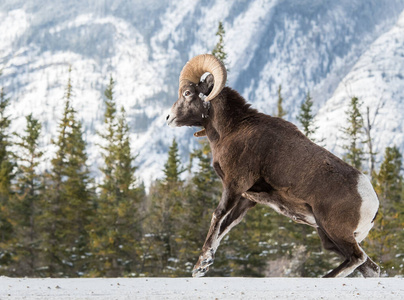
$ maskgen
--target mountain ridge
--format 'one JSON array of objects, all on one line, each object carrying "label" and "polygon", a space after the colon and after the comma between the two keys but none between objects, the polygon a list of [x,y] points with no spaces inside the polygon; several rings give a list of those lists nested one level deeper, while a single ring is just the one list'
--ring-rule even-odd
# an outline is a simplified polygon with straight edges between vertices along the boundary
[{"label": "mountain ridge", "polygon": [[[168,147],[173,137],[177,137],[184,163],[188,154],[199,142],[191,136],[195,130],[186,128],[172,129],[165,125],[165,116],[177,97],[178,77],[183,65],[194,55],[211,51],[217,41],[215,35],[218,22],[222,20],[226,31],[225,48],[228,54],[229,86],[237,90],[256,108],[271,115],[275,111],[277,86],[281,83],[288,120],[295,122],[299,107],[307,91],[311,92],[319,115],[316,120],[321,129],[318,135],[327,135],[326,147],[339,155],[341,140],[333,134],[335,123],[326,121],[324,107],[331,107],[342,79],[346,78],[367,50],[376,40],[393,29],[404,7],[404,1],[299,1],[194,1],[154,1],[147,6],[140,1],[68,1],[61,4],[48,1],[15,1],[7,0],[0,5],[0,31],[7,33],[0,37],[0,65],[4,67],[1,82],[12,101],[9,113],[15,118],[11,130],[18,131],[25,127],[24,116],[31,113],[43,123],[42,143],[48,159],[53,155],[52,146],[46,146],[52,137],[56,137],[56,124],[61,115],[63,96],[68,74],[68,65],[72,65],[72,83],[75,94],[72,103],[83,122],[92,172],[99,175],[97,167],[102,162],[96,146],[100,138],[94,133],[102,126],[103,112],[103,92],[111,75],[116,80],[115,98],[118,106],[124,105],[128,116],[134,153],[138,153],[139,175],[147,182],[161,175]],[[379,157],[383,148],[391,144],[391,139],[375,139],[379,145]],[[335,119],[344,119],[343,110],[339,105]],[[388,128],[389,121],[384,119],[375,125]],[[403,94],[397,91],[394,102],[401,103]],[[403,131],[399,132],[402,121],[397,121],[396,135],[403,136]],[[398,140],[398,146],[404,151],[404,140]],[[391,56],[392,64],[401,57]],[[388,38],[384,43],[393,44]],[[384,79],[385,89],[389,87]]]}]

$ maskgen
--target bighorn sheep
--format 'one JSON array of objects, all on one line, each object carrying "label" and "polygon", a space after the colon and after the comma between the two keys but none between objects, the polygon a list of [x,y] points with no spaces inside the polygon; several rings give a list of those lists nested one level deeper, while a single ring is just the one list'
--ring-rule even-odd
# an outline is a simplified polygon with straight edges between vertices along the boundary
[{"label": "bighorn sheep", "polygon": [[[179,79],[179,97],[172,107],[166,123],[171,126],[201,126],[205,129],[195,134],[208,136],[213,156],[213,167],[222,181],[223,191],[220,202],[213,214],[210,227],[200,256],[193,270],[193,277],[203,276],[213,262],[215,253],[224,235],[240,222],[248,210],[258,203],[267,205],[297,222],[316,227],[324,248],[335,252],[345,259],[343,263],[324,277],[345,277],[357,268],[366,277],[377,277],[380,272],[378,265],[371,260],[359,245],[372,227],[379,205],[378,198],[367,177],[323,148],[310,141],[293,124],[282,119],[260,113],[254,109],[235,91],[225,86],[227,75],[224,65],[212,55],[205,54],[194,57],[184,66]],[[205,72],[211,73],[203,80],[199,80]]]}]

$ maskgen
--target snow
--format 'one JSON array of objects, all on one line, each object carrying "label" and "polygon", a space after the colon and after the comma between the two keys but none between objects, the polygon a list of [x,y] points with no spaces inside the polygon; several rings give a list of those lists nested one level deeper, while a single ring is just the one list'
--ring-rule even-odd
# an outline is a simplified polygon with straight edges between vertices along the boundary
[{"label": "snow", "polygon": [[402,12],[395,26],[379,37],[359,59],[352,69],[343,79],[332,96],[320,110],[316,118],[318,123],[322,125],[317,132],[317,139],[325,138],[326,148],[342,156],[341,142],[343,138],[341,129],[346,119],[345,112],[348,108],[351,97],[356,96],[363,103],[361,113],[366,121],[366,108],[369,107],[370,120],[373,124],[371,133],[375,147],[374,151],[380,154],[384,154],[384,147],[398,146],[403,152],[404,140],[404,125],[403,121],[404,103],[404,78],[402,74],[404,67],[404,12]]},{"label": "snow", "polygon": [[28,16],[23,9],[16,9],[10,11],[6,13],[0,11],[0,28],[1,35],[0,36],[0,44],[2,45],[0,48],[0,58],[10,54],[11,47],[14,41],[18,39],[24,32],[29,25]]},{"label": "snow", "polygon": [[404,278],[374,278],[370,279],[358,278],[327,279],[303,278],[200,278],[196,279],[190,278],[115,278],[111,279],[103,278],[71,279],[37,279],[0,277],[0,299],[56,299],[60,300],[75,299],[200,299],[344,299],[404,299]]},{"label": "snow", "polygon": [[[317,110],[322,108],[318,124],[321,129],[320,135],[327,137],[327,148],[334,150],[334,143],[341,147],[341,141],[335,133],[334,120],[343,120],[344,108],[336,97],[341,79],[348,80],[358,67],[360,80],[348,82],[353,90],[360,85],[361,95],[370,99],[389,98],[374,126],[375,146],[379,152],[379,161],[385,147],[394,142],[404,151],[404,120],[397,113],[403,109],[402,68],[402,18],[396,23],[404,7],[404,0],[316,1],[311,0],[293,1],[264,0],[246,1],[215,0],[209,1],[120,1],[110,5],[97,1],[65,1],[25,0],[23,5],[18,1],[0,1],[0,45],[0,84],[11,99],[10,112],[13,118],[10,131],[21,132],[25,125],[25,116],[31,113],[43,123],[42,142],[46,162],[55,154],[49,141],[56,136],[56,125],[61,115],[64,90],[67,82],[68,68],[72,64],[72,80],[75,97],[72,101],[85,130],[88,144],[89,163],[95,176],[101,159],[97,145],[99,139],[95,134],[103,122],[103,93],[111,74],[116,82],[115,96],[118,107],[123,105],[127,113],[134,155],[139,154],[136,162],[139,176],[149,184],[151,180],[161,176],[168,149],[173,137],[177,138],[184,163],[188,161],[188,154],[198,143],[189,129],[172,129],[165,125],[165,117],[177,97],[178,77],[183,65],[194,55],[211,51],[218,40],[216,34],[218,22],[222,21],[226,31],[225,48],[228,54],[229,74],[228,84],[242,94],[255,107],[268,114],[275,112],[277,87],[281,83],[287,119],[293,121],[306,92],[310,90]],[[386,51],[374,44],[377,38]],[[376,72],[367,72],[368,67]]]}]

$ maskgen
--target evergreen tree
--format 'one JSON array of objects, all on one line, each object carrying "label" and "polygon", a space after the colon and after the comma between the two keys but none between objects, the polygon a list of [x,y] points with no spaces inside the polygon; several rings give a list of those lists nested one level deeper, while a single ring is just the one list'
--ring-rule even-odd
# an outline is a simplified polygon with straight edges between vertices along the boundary
[{"label": "evergreen tree", "polygon": [[397,221],[398,226],[396,229],[396,231],[398,227],[402,229],[397,231],[397,242],[396,246],[397,248],[396,263],[397,268],[396,269],[397,274],[402,275],[400,276],[404,275],[404,229],[403,231],[404,225],[404,180],[401,174],[401,180],[402,184],[401,189],[401,198],[399,201],[395,201],[394,203],[394,207],[396,211]]},{"label": "evergreen tree", "polygon": [[230,276],[261,277],[265,276],[268,269],[269,262],[278,258],[275,254],[279,250],[273,237],[281,228],[275,228],[276,224],[275,220],[282,216],[276,214],[276,212],[267,206],[258,204],[250,209],[240,224],[239,224],[230,231],[228,239],[225,244],[226,248],[220,249],[227,252],[227,262],[231,269]]},{"label": "evergreen tree", "polygon": [[346,111],[348,127],[342,129],[344,134],[344,138],[348,141],[348,144],[343,146],[343,149],[347,151],[344,156],[344,160],[354,167],[361,171],[362,167],[362,163],[364,154],[363,150],[361,146],[361,136],[363,133],[363,120],[362,116],[360,112],[361,103],[357,97],[352,97],[350,103],[349,109]]},{"label": "evergreen tree", "polygon": [[81,123],[76,120],[76,111],[71,107],[72,88],[70,76],[65,93],[65,106],[62,119],[59,124],[59,133],[58,140],[53,142],[57,149],[55,158],[51,160],[52,168],[49,178],[49,182],[47,200],[44,204],[44,212],[41,219],[44,233],[41,247],[45,249],[44,267],[45,271],[43,275],[50,276],[82,276],[87,270],[89,247],[87,227],[90,221],[93,209],[93,199],[91,189],[91,180],[89,176],[90,172],[87,166],[87,156],[85,150],[86,144],[82,137]]},{"label": "evergreen tree", "polygon": [[66,193],[64,203],[66,211],[65,216],[67,219],[69,231],[68,230],[64,240],[68,242],[67,254],[72,264],[69,270],[69,276],[82,276],[87,272],[88,264],[88,256],[90,252],[89,243],[88,227],[93,214],[94,204],[94,192],[92,189],[93,184],[87,164],[87,155],[85,151],[86,144],[82,137],[83,134],[82,129],[81,122],[75,120],[75,115],[71,115],[72,129],[72,133],[69,137],[67,147],[69,158],[65,174],[67,178],[64,189]]},{"label": "evergreen tree", "polygon": [[14,176],[13,170],[15,165],[12,161],[11,155],[8,149],[11,145],[9,133],[8,133],[11,121],[6,111],[10,101],[6,96],[3,88],[1,88],[0,93],[0,274],[7,274],[8,266],[12,258],[12,253],[9,244],[12,243],[13,235],[13,226],[11,217],[11,205],[10,200],[12,195],[11,186],[11,182]]},{"label": "evergreen tree", "polygon": [[11,145],[9,133],[8,132],[11,121],[6,112],[7,108],[10,103],[10,99],[6,97],[3,87],[0,91],[0,196],[3,203],[7,202],[7,198],[9,197],[10,193],[10,189],[11,181],[13,177],[13,172],[14,165],[12,161],[10,153],[8,149]]},{"label": "evergreen tree", "polygon": [[282,105],[283,101],[283,96],[282,98],[281,92],[282,86],[280,85],[279,84],[277,92],[278,96],[277,105],[277,117],[282,118],[287,114],[287,111],[284,110]]},{"label": "evergreen tree", "polygon": [[[178,145],[174,138],[168,153],[168,158],[163,170],[164,174],[164,178],[155,182],[150,191],[149,217],[147,223],[148,232],[146,232],[146,239],[145,244],[153,243],[148,259],[144,262],[146,273],[161,276],[175,276],[178,271],[179,263],[180,249],[182,246],[183,240],[180,234],[181,225],[181,219],[183,215],[183,203],[185,202],[184,183],[179,176],[184,170],[181,165],[178,152]],[[148,239],[151,235],[154,239]]]},{"label": "evergreen tree", "polygon": [[124,196],[130,196],[131,194],[135,195],[137,191],[136,192],[135,186],[136,182],[135,173],[137,168],[134,164],[135,157],[131,153],[130,141],[129,136],[129,127],[126,120],[126,113],[123,107],[121,107],[121,114],[118,118],[118,125],[116,139],[117,137],[117,145],[119,149],[117,153],[117,165],[115,174],[119,189]]},{"label": "evergreen tree", "polygon": [[[219,38],[219,40],[215,46],[212,52],[212,56],[213,55],[217,58],[225,65],[227,64],[227,54],[224,49],[224,41],[225,31],[223,25],[223,24],[220,20],[216,34]],[[229,72],[228,68],[227,71],[228,72]]]},{"label": "evergreen tree", "polygon": [[104,165],[101,170],[104,176],[102,187],[105,191],[115,190],[115,185],[114,170],[115,168],[117,147],[116,142],[116,133],[118,125],[116,121],[116,106],[115,101],[113,97],[113,91],[115,83],[111,76],[109,84],[106,89],[104,93],[106,99],[104,102],[106,106],[106,110],[104,116],[104,120],[105,132],[97,132],[106,144],[101,146],[103,151],[102,156],[104,160]]},{"label": "evergreen tree", "polygon": [[[222,185],[212,166],[212,156],[209,141],[205,138],[200,140],[200,146],[191,153],[190,158],[190,170],[196,168],[195,172],[187,184],[185,190],[185,197],[182,216],[179,231],[183,241],[180,253],[180,267],[177,273],[178,276],[189,276],[200,252],[208,230],[214,208],[218,205],[221,195]],[[215,263],[209,272],[210,276],[229,276],[228,263],[225,258],[226,252],[226,242],[222,241],[220,248],[215,258]]]},{"label": "evergreen tree", "polygon": [[178,152],[178,144],[174,138],[171,146],[170,146],[168,154],[168,159],[166,163],[165,164],[164,169],[163,171],[165,175],[164,180],[167,184],[175,184],[181,181],[180,178],[180,174],[184,172],[185,170],[180,167],[181,164]]},{"label": "evergreen tree", "polygon": [[379,260],[382,273],[392,276],[399,274],[400,270],[402,275],[403,267],[403,261],[402,254],[404,250],[400,242],[402,237],[403,219],[404,208],[402,203],[403,199],[403,177],[400,173],[402,168],[402,156],[397,147],[387,147],[385,151],[384,160],[376,177],[377,181],[375,189],[379,197],[380,205],[377,217],[374,226],[365,242],[368,255]]},{"label": "evergreen tree", "polygon": [[300,108],[300,112],[297,118],[299,122],[300,122],[303,129],[303,133],[309,138],[313,141],[315,141],[313,137],[313,135],[318,127],[314,127],[314,116],[312,112],[313,101],[311,96],[309,92],[307,92],[305,100],[301,105]]},{"label": "evergreen tree", "polygon": [[91,272],[91,276],[105,276],[109,277],[132,276],[139,272],[141,230],[138,211],[143,194],[143,186],[138,187],[135,176],[136,167],[134,165],[135,158],[131,153],[129,130],[124,109],[121,109],[121,113],[117,118],[115,101],[113,97],[114,81],[111,76],[109,84],[105,91],[105,99],[106,108],[104,119],[105,128],[103,132],[98,134],[103,138],[104,143],[101,147],[103,151],[104,165],[101,169],[103,175],[103,181],[100,187],[100,196],[98,201],[96,217],[93,221],[91,233],[91,242],[94,259]]},{"label": "evergreen tree", "polygon": [[370,121],[370,110],[368,106],[366,108],[366,125],[364,128],[367,138],[365,142],[366,142],[368,150],[369,160],[369,173],[372,179],[372,182],[374,182],[376,176],[375,167],[375,157],[377,153],[373,149],[373,139],[371,134],[371,130],[373,126],[376,116],[377,116],[380,105],[376,108],[375,116],[374,114],[373,122]]},{"label": "evergreen tree", "polygon": [[18,172],[15,186],[14,213],[14,217],[16,221],[16,226],[15,235],[18,242],[15,246],[15,275],[20,276],[29,276],[31,277],[36,275],[37,262],[40,251],[37,224],[37,220],[40,213],[40,203],[43,191],[43,183],[38,169],[43,152],[39,150],[39,137],[41,130],[41,123],[30,114],[26,117],[27,125],[24,135],[15,134],[19,140],[16,144],[20,151],[15,156],[18,163]]}]

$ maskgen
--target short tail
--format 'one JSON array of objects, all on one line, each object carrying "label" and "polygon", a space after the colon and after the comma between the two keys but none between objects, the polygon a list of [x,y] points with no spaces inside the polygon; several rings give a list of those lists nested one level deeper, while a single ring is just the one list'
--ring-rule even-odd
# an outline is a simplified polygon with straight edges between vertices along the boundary
[{"label": "short tail", "polygon": [[375,219],[376,219],[379,212],[379,211],[378,209],[372,221],[370,222],[373,223],[374,223]]}]

